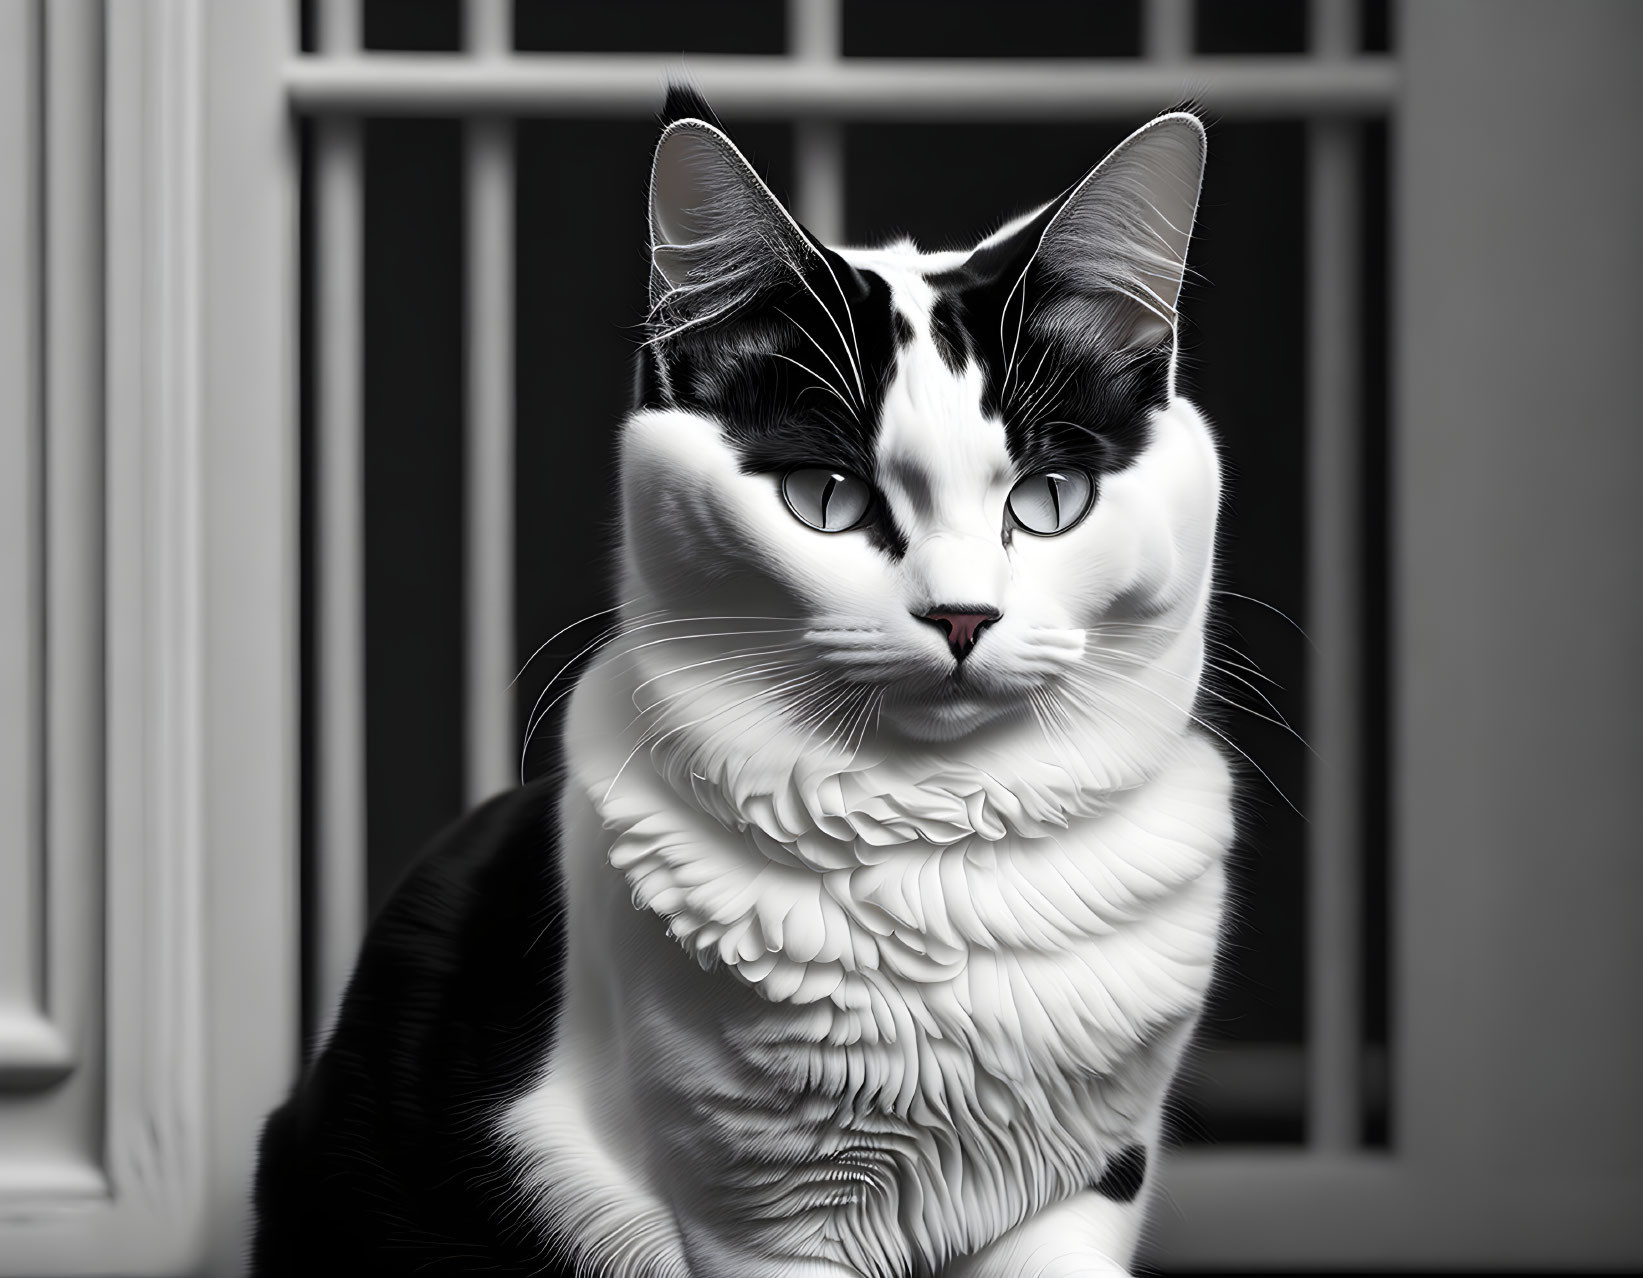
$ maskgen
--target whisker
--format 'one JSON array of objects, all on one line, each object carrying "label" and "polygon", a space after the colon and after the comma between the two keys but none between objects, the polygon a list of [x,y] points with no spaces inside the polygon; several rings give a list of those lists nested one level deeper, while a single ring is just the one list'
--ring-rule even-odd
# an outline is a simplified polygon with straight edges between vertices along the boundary
[{"label": "whisker", "polygon": [[789,672],[807,669],[802,662],[767,663],[742,670],[724,673],[709,681],[658,697],[642,706],[636,706],[637,714],[624,725],[623,731],[630,729],[649,715],[655,720],[646,731],[652,731],[661,727],[660,716],[663,711],[693,696],[699,696],[736,684],[774,677],[780,678]]},{"label": "whisker", "polygon": [[[1030,418],[1038,409],[1041,404],[1072,381],[1076,371],[1069,367],[1055,374],[1047,383],[1035,390],[1031,384],[1024,393],[1021,405],[1017,411],[1024,418]],[[1102,438],[1097,433],[1086,427],[1080,427],[1098,439]],[[1058,424],[1053,422],[1046,424]]]},{"label": "whisker", "polygon": [[[1157,689],[1108,667],[1100,669],[1102,674],[1128,683],[1157,698],[1166,705],[1214,736],[1233,750],[1257,771],[1273,791],[1303,821],[1309,820],[1304,813],[1275,782],[1267,771],[1245,751],[1212,724],[1173,701]],[[1085,682],[1085,687],[1092,692],[1099,691]]]},{"label": "whisker", "polygon": [[835,677],[830,679],[827,686],[834,699],[832,706],[826,709],[825,716],[834,719],[833,731],[836,744],[846,746],[853,734],[857,708],[866,702],[872,690],[869,686],[852,684],[842,679]]},{"label": "whisker", "polygon": [[[1206,661],[1218,669],[1236,669],[1262,680],[1279,691],[1286,691],[1283,685],[1263,672],[1251,665],[1206,653]],[[1213,641],[1213,646],[1225,648],[1227,651],[1236,653],[1236,649],[1220,641]]]},{"label": "whisker", "polygon": [[765,635],[802,632],[805,627],[760,627],[730,630],[703,632],[694,632],[686,635],[662,636],[628,648],[623,648],[615,655],[630,656],[634,653],[667,643],[684,642],[714,638],[756,635]]},{"label": "whisker", "polygon": [[1322,757],[1300,732],[1294,728],[1279,714],[1275,717],[1266,714],[1235,700],[1213,688],[1202,684],[1199,689],[1230,707],[1281,729],[1296,740],[1314,759],[1322,762]]},{"label": "whisker", "polygon": [[1061,725],[1052,714],[1047,693],[1041,688],[1029,689],[1027,704],[1045,742],[1058,751],[1064,744],[1070,746],[1070,740],[1063,741],[1064,731]]},{"label": "whisker", "polygon": [[855,415],[855,409],[838,389],[818,372],[803,362],[775,351],[765,352],[772,357],[789,363],[805,371],[815,378],[818,386],[834,396],[847,411]]},{"label": "whisker", "polygon": [[[1094,635],[1105,635],[1118,639],[1126,638],[1116,628],[1137,632],[1151,632],[1175,637],[1181,633],[1179,627],[1119,619],[1108,619],[1086,628],[1087,633]],[[1230,654],[1243,660],[1229,663],[1281,690],[1283,685],[1260,670],[1249,657],[1228,640],[1206,633],[1203,638],[1207,648]]]},{"label": "whisker", "polygon": [[607,801],[626,768],[641,750],[649,746],[653,747],[670,736],[725,714],[762,696],[772,696],[791,687],[802,686],[824,676],[817,673],[811,673],[775,686],[770,689],[758,691],[724,708],[687,723],[678,724],[657,735],[650,733],[644,734],[618,769],[608,786],[601,802]]},{"label": "whisker", "polygon": [[[620,622],[598,635],[567,661],[551,676],[540,691],[527,718],[520,756],[520,784],[526,781],[526,765],[536,732],[546,717],[576,685],[569,685],[544,706],[544,702],[557,682],[584,657],[603,644],[624,636],[633,631],[623,628],[628,623]],[[654,616],[656,613],[645,613],[640,616]]]},{"label": "whisker", "polygon": [[1285,721],[1284,726],[1288,727],[1286,716],[1258,686],[1234,670],[1214,661],[1210,658],[1206,658],[1206,665],[1216,674],[1234,679],[1246,687],[1255,695],[1280,719]]},{"label": "whisker", "polygon": [[[837,680],[829,680],[820,687],[778,709],[785,709],[789,721],[787,726],[794,731],[811,725],[795,752],[802,755],[809,743],[833,714],[853,704],[850,692],[840,693],[841,685]],[[780,714],[770,716],[780,720]]]},{"label": "whisker", "polygon": [[[853,766],[869,735],[868,721],[873,721],[873,732],[876,736],[886,690],[877,686],[868,686],[863,701],[859,721],[851,725],[845,739],[845,744],[850,747],[850,757],[845,766],[846,772]],[[850,744],[853,737],[854,745]]]},{"label": "whisker", "polygon": [[1110,659],[1116,659],[1151,668],[1161,675],[1193,686],[1195,690],[1212,696],[1233,708],[1279,727],[1291,735],[1316,757],[1316,752],[1310,744],[1287,720],[1283,713],[1256,685],[1230,669],[1226,669],[1207,656],[1204,664],[1216,673],[1235,679],[1259,697],[1275,717],[1271,717],[1224,694],[1205,679],[1157,667],[1141,655],[1099,645],[1093,650]]},{"label": "whisker", "polygon": [[[861,375],[862,363],[859,345],[853,319],[853,309],[827,257],[823,255],[821,259],[841,299],[850,329],[858,387],[861,387]],[[865,403],[865,394],[863,389],[863,400]]]},{"label": "whisker", "polygon": [[[849,380],[818,340],[796,318],[778,306],[775,311],[780,314],[803,336],[809,341],[833,369],[837,375],[841,386],[848,386]],[[847,404],[853,414],[859,415],[859,410]],[[865,402],[863,396],[858,399],[859,404]]]},{"label": "whisker", "polygon": [[[1017,322],[1013,343],[1006,362],[1005,375],[1000,393],[1001,400],[1008,398],[1011,379],[1014,371],[1022,334],[1027,307],[1026,286],[1027,273],[1031,265],[1031,261],[1024,268],[1010,294],[1014,295],[1016,287],[1021,289],[1018,305]],[[1007,310],[1009,300],[1008,295],[1004,306]],[[1003,315],[1001,311],[1001,326],[1003,321]]]},{"label": "whisker", "polygon": [[621,610],[636,601],[629,600],[587,615],[561,628],[536,648],[507,686],[513,687],[523,675],[533,661],[550,645],[569,631],[597,617]]},{"label": "whisker", "polygon": [[[1203,659],[1207,670],[1235,681],[1250,690],[1271,712],[1270,716],[1228,696],[1206,681],[1201,681],[1195,686],[1231,707],[1281,728],[1317,757],[1315,749],[1266,693],[1245,675],[1260,679],[1277,690],[1283,691],[1282,685],[1256,668],[1206,652]],[[1094,649],[1108,658],[1131,662],[1139,667],[1152,664],[1146,656],[1097,643]],[[1209,646],[1237,651],[1221,640],[1208,639]],[[1190,682],[1188,677],[1174,672],[1160,671],[1182,682]],[[1143,623],[1118,623],[1144,628]],[[1095,633],[1101,627],[1090,627],[1090,633]]]},{"label": "whisker", "polygon": [[1044,343],[1039,360],[1032,374],[1028,377],[1023,385],[1021,396],[1024,412],[1034,401],[1034,389],[1037,385],[1051,350],[1050,344]]},{"label": "whisker", "polygon": [[[534,718],[536,708],[540,706],[542,699],[558,680],[584,657],[602,645],[631,633],[633,629],[644,628],[624,621],[619,621],[616,625],[608,627],[597,635],[561,666],[549,679],[541,690],[527,722]],[[654,616],[659,614],[649,613],[641,616]]]},{"label": "whisker", "polygon": [[[741,635],[783,633],[795,628],[754,628],[750,629],[713,632],[699,632],[677,636],[666,636],[631,648],[616,650],[612,656],[628,656],[641,649],[668,642],[678,642],[696,639]],[[540,692],[527,723],[527,732],[531,732],[540,720],[537,713],[543,699],[562,675],[586,654],[607,640],[601,637],[590,644],[557,671]],[[631,627],[608,640],[614,644],[634,633],[663,625],[674,624],[679,619],[670,619]],[[700,620],[714,618],[694,618]]]},{"label": "whisker", "polygon": [[[796,272],[800,283],[820,307],[837,334],[847,359],[851,358],[850,348],[845,341],[844,334],[831,311],[816,293],[802,272]],[[859,403],[865,408],[865,389],[858,358],[854,368]],[[853,320],[848,303],[846,303],[846,315],[854,332]],[[843,298],[843,293],[835,275],[834,282]],[[832,275],[832,268],[823,257],[823,263]]]},{"label": "whisker", "polygon": [[1286,622],[1304,639],[1314,652],[1319,651],[1303,627],[1281,609],[1263,600],[1234,591],[1223,589],[1216,589],[1213,593],[1249,602],[1266,609],[1275,614]]},{"label": "whisker", "polygon": [[655,674],[635,685],[629,699],[636,699],[639,692],[652,683],[691,670],[735,660],[748,656],[758,656],[797,651],[792,644],[773,647],[764,647],[750,646],[734,649],[723,655],[688,664]]},{"label": "whisker", "polygon": [[[713,621],[788,621],[792,618],[755,615],[709,615],[660,617],[656,610],[639,614],[639,618],[660,618],[652,620],[625,622],[609,629],[586,645],[560,667],[539,692],[527,720],[520,761],[520,784],[525,782],[525,768],[534,736],[546,716],[559,702],[564,694],[557,696],[543,708],[543,704],[557,682],[584,657],[603,644],[618,641],[639,632],[669,625]],[[722,633],[779,633],[783,631],[764,628],[755,628],[744,631]],[[683,639],[706,636],[693,635],[669,637]]]}]

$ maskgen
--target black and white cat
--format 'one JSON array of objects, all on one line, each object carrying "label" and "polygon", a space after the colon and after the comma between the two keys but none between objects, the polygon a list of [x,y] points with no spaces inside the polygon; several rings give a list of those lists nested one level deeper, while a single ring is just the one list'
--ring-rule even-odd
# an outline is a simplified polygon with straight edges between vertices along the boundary
[{"label": "black and white cat", "polygon": [[1176,310],[1205,152],[1202,126],[1182,112],[1152,120],[1066,193],[963,252],[826,248],[791,218],[690,93],[674,90],[652,172],[652,306],[634,408],[621,427],[621,630],[579,680],[566,712],[560,776],[494,800],[441,837],[373,925],[333,1034],[262,1138],[256,1273],[582,1273],[638,1278],[1063,1277],[1124,1272],[1149,1199],[1164,1096],[1212,981],[1232,824],[1229,767],[1191,715],[1203,669],[1219,495],[1217,451],[1201,414],[1173,392]]}]

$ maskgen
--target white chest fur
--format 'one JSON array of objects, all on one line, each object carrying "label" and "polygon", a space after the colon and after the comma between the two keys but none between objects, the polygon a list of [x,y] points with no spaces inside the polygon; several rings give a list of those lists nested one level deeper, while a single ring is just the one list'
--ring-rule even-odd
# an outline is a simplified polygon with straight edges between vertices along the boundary
[{"label": "white chest fur", "polygon": [[[684,1230],[755,1255],[800,1258],[858,1273],[926,1272],[1091,1181],[1119,1147],[1152,1138],[1159,1098],[1212,975],[1223,885],[1220,857],[1231,836],[1226,765],[1211,745],[1189,736],[1147,783],[1071,812],[999,806],[982,778],[923,778],[919,793],[874,794],[870,774],[813,784],[756,805],[730,799],[697,774],[688,801],[647,765],[623,768],[620,738],[577,759],[564,798],[571,973],[558,1059],[515,1115],[513,1131],[534,1145],[561,1140],[529,1115],[572,1081],[629,1181]],[[617,679],[595,672],[576,712],[610,724]],[[573,1205],[548,1203],[551,1216],[574,1216]]]}]

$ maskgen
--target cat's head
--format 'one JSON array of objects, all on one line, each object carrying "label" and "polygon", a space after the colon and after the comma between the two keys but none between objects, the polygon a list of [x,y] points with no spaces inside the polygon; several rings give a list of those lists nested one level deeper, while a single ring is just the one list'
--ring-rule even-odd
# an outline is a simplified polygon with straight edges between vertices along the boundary
[{"label": "cat's head", "polygon": [[1197,413],[1174,398],[1177,310],[1206,146],[1202,125],[1188,113],[1165,114],[1134,133],[1072,188],[963,251],[923,253],[907,241],[874,250],[823,246],[776,199],[697,99],[673,93],[651,180],[651,305],[634,409],[621,443],[625,573],[648,616],[703,619],[696,631],[729,636],[690,651],[706,676],[739,669],[733,648],[778,652],[761,687],[813,720],[818,687],[870,693],[884,725],[920,740],[951,740],[1066,694],[1079,701],[1099,690],[1090,647],[1144,654],[1200,629],[1213,552],[1219,477],[1213,447]]}]

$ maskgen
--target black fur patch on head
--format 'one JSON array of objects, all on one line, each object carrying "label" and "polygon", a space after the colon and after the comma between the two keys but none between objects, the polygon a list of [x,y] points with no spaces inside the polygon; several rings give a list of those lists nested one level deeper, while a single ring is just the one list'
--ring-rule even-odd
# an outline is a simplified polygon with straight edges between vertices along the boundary
[{"label": "black fur patch on head", "polygon": [[[818,243],[815,257],[804,265],[804,275],[782,278],[725,318],[681,331],[654,344],[650,358],[664,365],[671,403],[716,418],[748,473],[780,474],[803,465],[836,467],[872,481],[884,397],[894,375],[903,319],[893,306],[889,284],[876,272],[856,269]],[[906,539],[884,503],[876,503],[865,525],[874,543],[894,557],[905,553]]]},{"label": "black fur patch on head", "polygon": [[1107,1161],[1101,1177],[1091,1185],[1096,1192],[1116,1202],[1127,1203],[1134,1201],[1143,1187],[1148,1165],[1147,1151],[1143,1145],[1130,1145]]},{"label": "black fur patch on head", "polygon": [[938,295],[932,309],[933,328],[942,355],[955,370],[974,360],[983,372],[982,411],[1003,421],[1009,452],[1024,472],[1060,465],[1078,465],[1097,476],[1123,469],[1148,443],[1150,413],[1169,401],[1170,343],[1129,350],[1097,347],[1074,336],[1077,326],[1045,322],[1059,313],[1075,312],[1082,301],[1035,261],[1035,249],[1058,205],[1054,203],[1002,241],[978,249],[962,265],[927,277]]},{"label": "black fur patch on head", "polygon": [[[798,467],[823,466],[849,471],[871,484],[885,393],[893,379],[899,349],[913,337],[912,324],[893,306],[889,284],[874,271],[857,270],[796,223],[720,130],[679,123],[712,118],[700,96],[678,84],[670,87],[651,186],[652,275],[648,334],[634,386],[638,407],[676,406],[716,419],[747,473],[778,475]],[[907,540],[881,501],[867,516],[868,533],[887,553],[901,555]]]},{"label": "black fur patch on head", "polygon": [[961,372],[968,361],[968,339],[963,320],[963,304],[955,293],[940,294],[932,304],[931,313],[932,338],[945,365],[956,374]]}]

